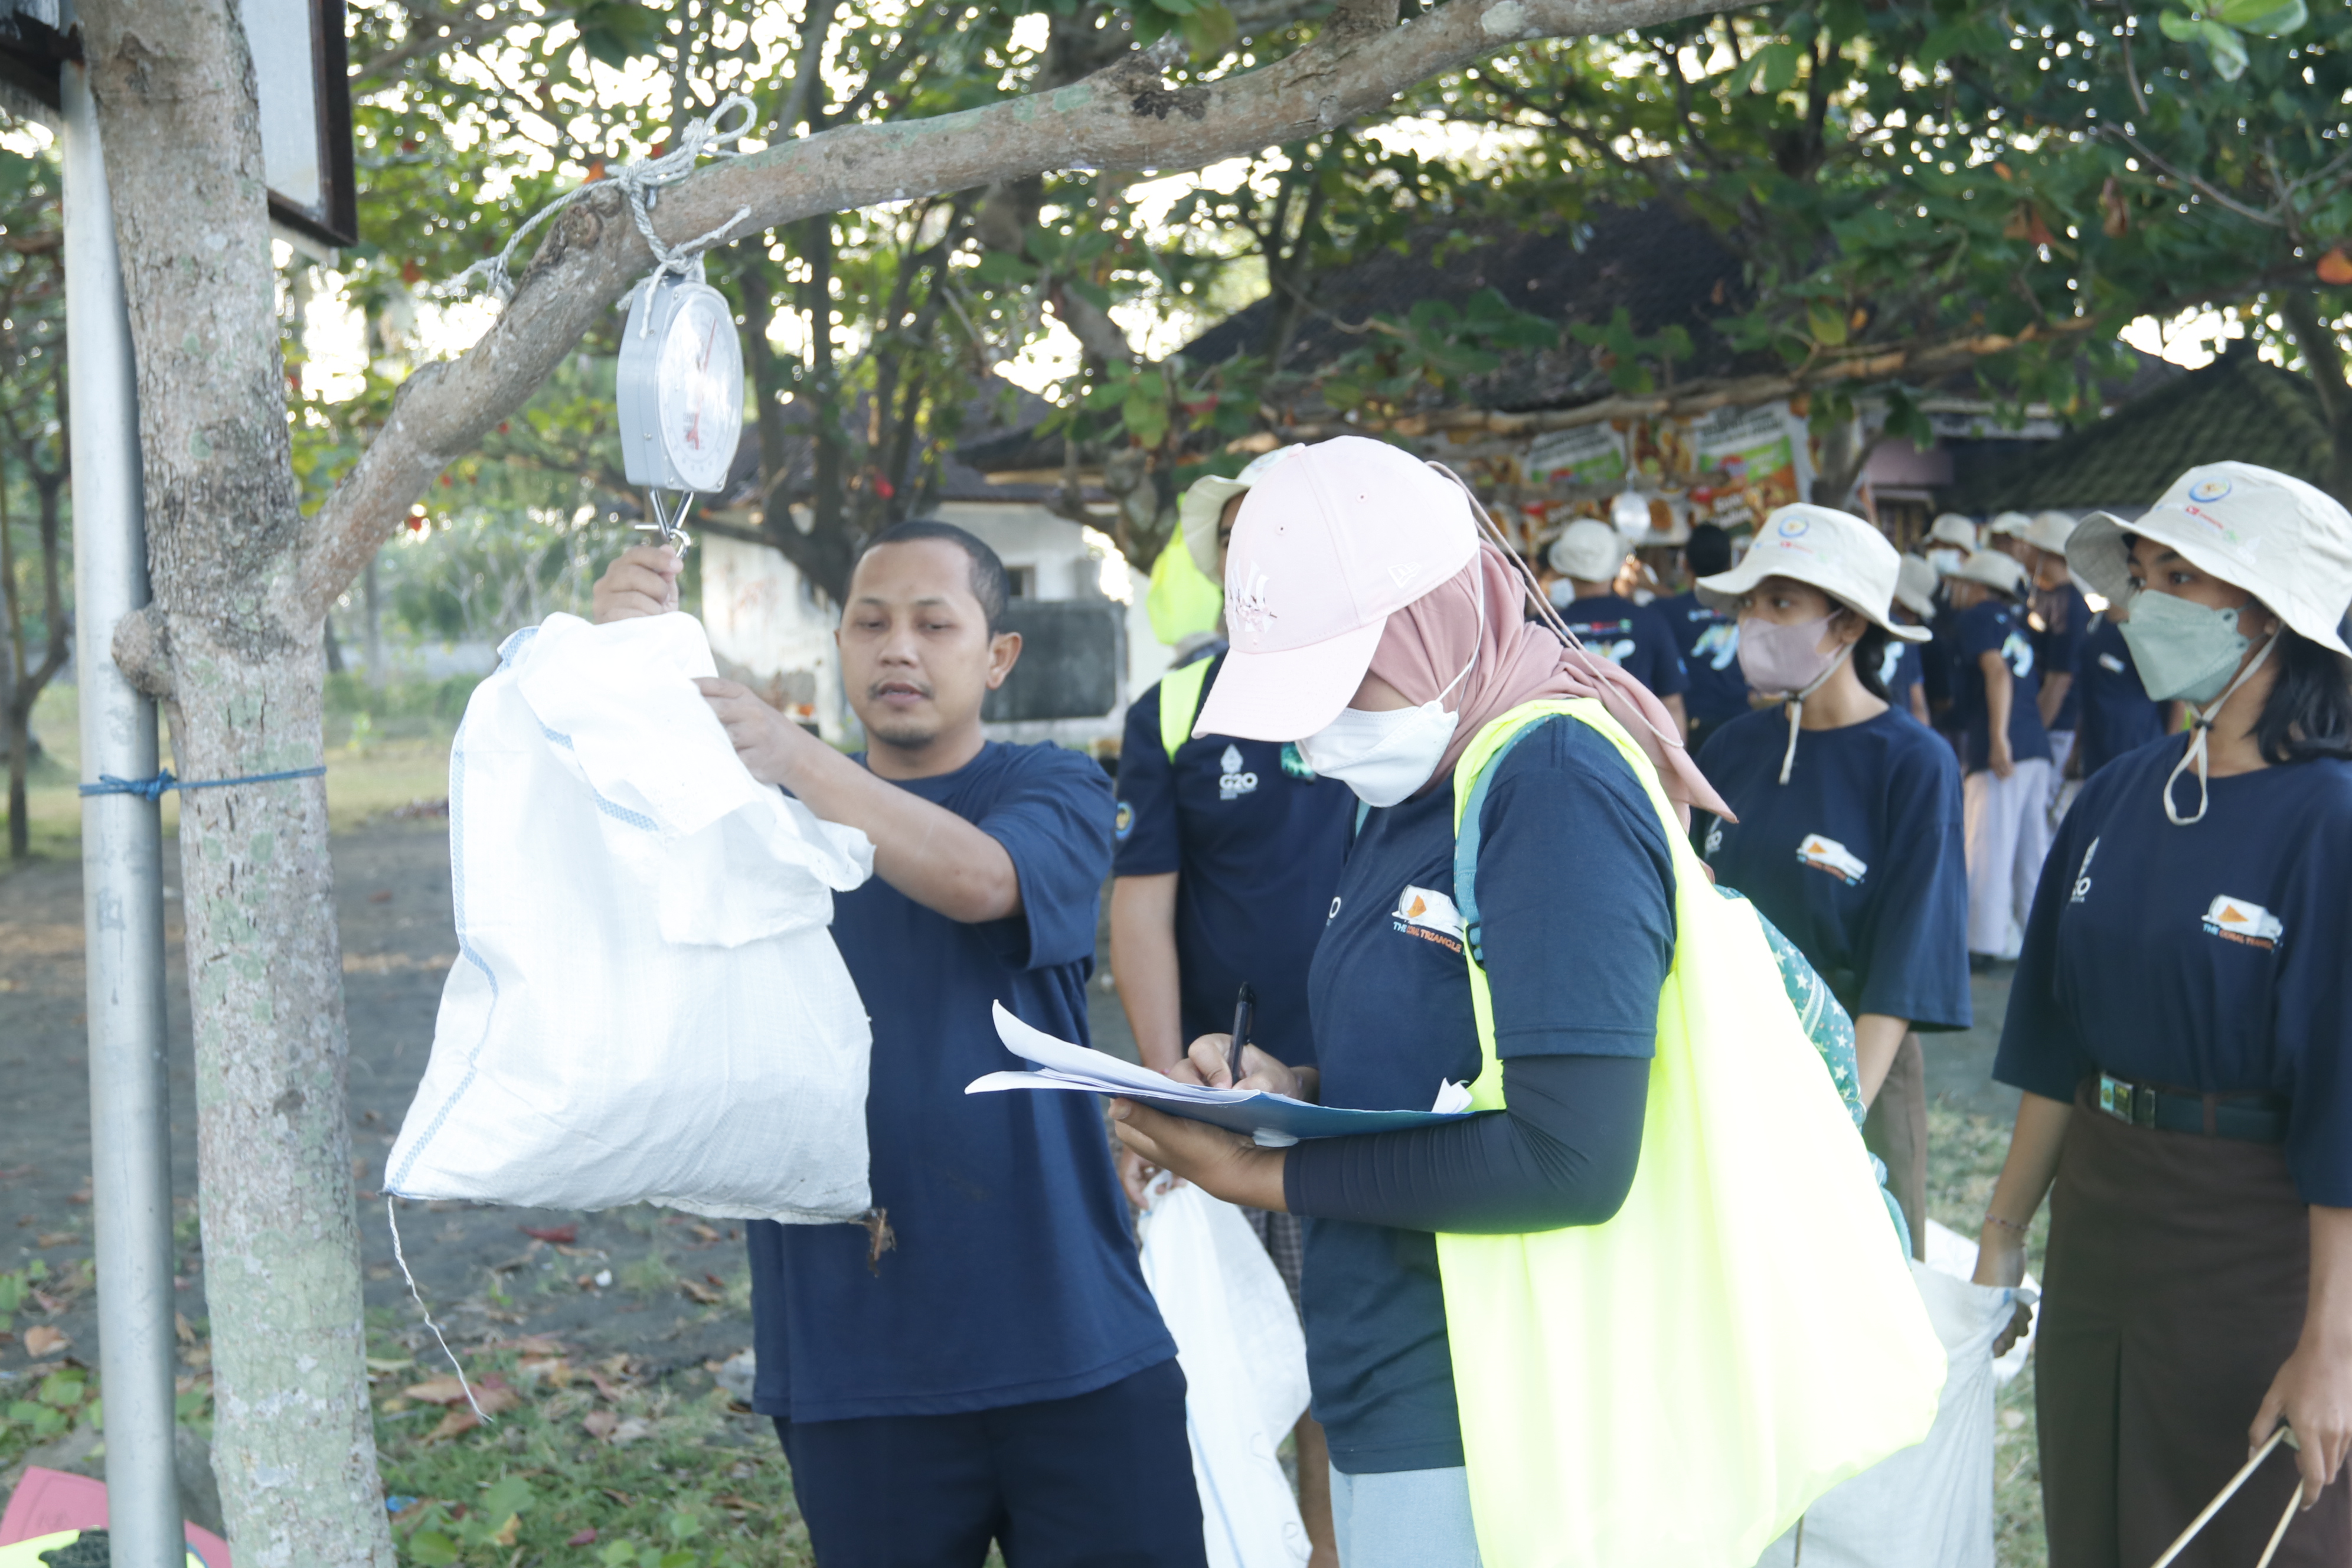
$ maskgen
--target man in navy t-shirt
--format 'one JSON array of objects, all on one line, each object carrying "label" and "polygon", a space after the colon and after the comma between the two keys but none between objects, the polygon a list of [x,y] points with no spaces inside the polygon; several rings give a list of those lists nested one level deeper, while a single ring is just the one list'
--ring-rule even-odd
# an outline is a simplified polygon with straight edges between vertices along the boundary
[{"label": "man in navy t-shirt", "polygon": [[[1738,630],[1737,620],[1700,600],[1694,589],[1659,601],[1652,607],[1664,617],[1679,655],[1687,686],[1684,697],[1689,721],[1688,747],[1695,755],[1716,729],[1750,710],[1748,683],[1737,658]],[[1717,524],[1703,522],[1694,526],[1682,553],[1685,574],[1690,581],[1728,571],[1733,563],[1729,534]]]},{"label": "man in navy t-shirt", "polygon": [[1588,520],[1571,523],[1549,549],[1548,561],[1564,578],[1551,588],[1553,601],[1568,628],[1588,650],[1620,666],[1660,697],[1678,725],[1688,731],[1688,719],[1682,694],[1689,685],[1675,639],[1658,607],[1639,605],[1614,592],[1615,581],[1630,552],[1621,533],[1608,524]]},{"label": "man in navy t-shirt", "polygon": [[[1097,1100],[1084,1095],[965,1095],[972,1079],[1020,1065],[995,1037],[992,1001],[1050,1034],[1084,1043],[1099,886],[1110,865],[1114,802],[1099,768],[1078,752],[986,742],[979,710],[1018,658],[1020,637],[998,629],[1010,585],[995,552],[961,529],[919,521],[884,531],[858,559],[837,637],[845,687],[869,740],[863,758],[844,757],[730,681],[699,683],[753,776],[784,786],[824,819],[860,827],[876,844],[874,879],[835,899],[834,935],[873,1020],[867,1117],[874,1211],[866,1226],[750,1226],[757,1370],[753,1408],[775,1417],[817,1557],[829,1567],[981,1563],[992,1539],[1021,1563],[1202,1566],[1206,1560],[1174,1349],[1143,1279]],[[650,546],[625,553],[597,585],[600,621],[676,608],[676,559]]]},{"label": "man in navy t-shirt", "polygon": [[1961,750],[1969,887],[1969,945],[1974,968],[2016,953],[2049,840],[2050,746],[2040,716],[2038,656],[2021,607],[2029,579],[2022,565],[2005,552],[1980,550],[1947,578],[1948,595],[1957,613],[1955,692],[1950,725]]}]

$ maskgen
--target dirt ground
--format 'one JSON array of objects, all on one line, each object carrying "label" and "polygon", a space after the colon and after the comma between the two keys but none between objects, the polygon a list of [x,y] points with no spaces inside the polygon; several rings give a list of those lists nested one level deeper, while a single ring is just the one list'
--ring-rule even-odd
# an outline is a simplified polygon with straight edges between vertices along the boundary
[{"label": "dirt ground", "polygon": [[[593,1214],[402,1204],[404,1251],[426,1301],[457,1343],[551,1334],[580,1353],[631,1352],[649,1373],[724,1359],[751,1343],[740,1229],[647,1207]],[[41,1287],[63,1310],[37,1320],[69,1335],[73,1355],[95,1366],[98,1342],[94,1292],[88,1286],[89,1153],[79,863],[50,859],[0,878],[0,1070],[9,1089],[6,1121],[0,1124],[0,1271],[41,1258],[49,1276]],[[352,1054],[351,1111],[370,1316],[415,1339],[419,1321],[394,1264],[384,1205],[373,1194],[429,1054],[441,984],[455,955],[446,828],[440,821],[382,821],[332,840]],[[205,1322],[202,1259],[194,1243],[195,1140],[186,978],[180,944],[176,845],[167,840],[165,855],[173,1187],[180,1214],[176,1307],[192,1326]],[[1114,994],[1098,981],[1090,993],[1098,1045],[1133,1059],[1133,1046]],[[0,1339],[0,1387],[29,1360],[20,1340]],[[572,1241],[547,1243],[524,1229],[575,1232]]]}]

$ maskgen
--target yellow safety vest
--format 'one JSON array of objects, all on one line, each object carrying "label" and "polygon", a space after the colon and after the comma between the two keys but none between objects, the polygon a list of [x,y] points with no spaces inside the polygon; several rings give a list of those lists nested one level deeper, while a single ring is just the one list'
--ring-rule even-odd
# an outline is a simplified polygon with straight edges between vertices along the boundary
[{"label": "yellow safety vest", "polygon": [[1187,637],[1213,629],[1223,610],[1223,586],[1204,574],[1194,562],[1179,529],[1174,532],[1151,568],[1146,597],[1147,614],[1158,639],[1165,645],[1173,647]]},{"label": "yellow safety vest", "polygon": [[1213,653],[1165,674],[1160,682],[1160,740],[1171,764],[1180,747],[1190,736],[1205,695],[1208,675],[1217,659]]},{"label": "yellow safety vest", "polygon": [[[1492,764],[1533,726],[1558,716],[1589,725],[1616,746],[1659,812],[1675,868],[1676,952],[1661,996],[1638,1170],[1622,1209],[1607,1224],[1520,1235],[1437,1237],[1453,1367],[1478,1543],[1486,1568],[1746,1568],[1826,1489],[1926,1436],[1936,1415],[1947,1359],[1888,1226],[1859,1132],[1793,1011],[1753,906],[1715,891],[1638,746],[1593,700],[1542,700],[1521,705],[1482,729],[1454,771],[1457,863],[1475,862],[1479,808]],[[1481,1062],[1473,1107],[1504,1106],[1488,983],[1480,960],[1475,878],[1456,873]]]}]

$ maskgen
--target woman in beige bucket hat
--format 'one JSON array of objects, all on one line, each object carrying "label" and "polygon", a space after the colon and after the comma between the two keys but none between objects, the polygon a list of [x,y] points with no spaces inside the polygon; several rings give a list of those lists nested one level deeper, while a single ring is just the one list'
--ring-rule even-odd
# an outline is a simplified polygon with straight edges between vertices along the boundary
[{"label": "woman in beige bucket hat", "polygon": [[2085,784],[2063,825],[2032,908],[1994,1075],[2023,1092],[2009,1156],[1982,1226],[1977,1279],[2014,1284],[2024,1265],[2026,1230],[2046,1193],[2053,1211],[2036,1363],[2042,1483],[2053,1568],[2153,1563],[2284,1419],[2300,1452],[2270,1454],[2200,1535],[2186,1563],[2253,1563],[2275,1536],[2279,1564],[2338,1568],[2352,1557],[2352,1502],[2340,1472],[2352,1438],[2352,694],[2341,621],[2352,596],[2352,513],[2308,484],[2247,464],[2192,468],[2140,519],[2088,516],[2066,542],[2067,563],[2095,592],[2128,606],[2123,629],[2152,698],[2187,700],[2194,725],[2116,758]]}]

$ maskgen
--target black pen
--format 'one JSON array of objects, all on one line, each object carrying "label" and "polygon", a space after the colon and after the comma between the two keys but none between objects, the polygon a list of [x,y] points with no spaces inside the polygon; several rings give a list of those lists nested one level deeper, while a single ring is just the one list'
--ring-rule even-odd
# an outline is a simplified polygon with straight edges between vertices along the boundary
[{"label": "black pen", "polygon": [[1254,987],[1245,981],[1239,989],[1232,1030],[1229,1057],[1229,1078],[1232,1086],[1237,1087],[1242,1076],[1243,1049],[1253,1028],[1255,996]]}]

